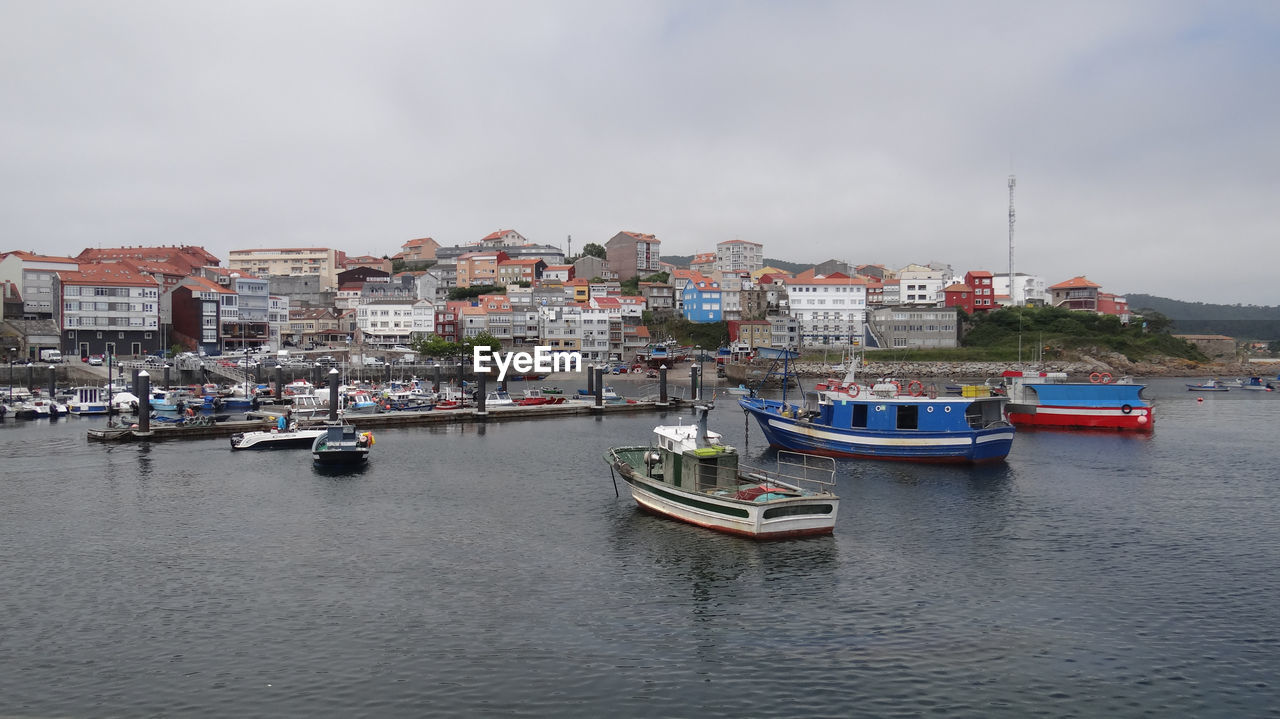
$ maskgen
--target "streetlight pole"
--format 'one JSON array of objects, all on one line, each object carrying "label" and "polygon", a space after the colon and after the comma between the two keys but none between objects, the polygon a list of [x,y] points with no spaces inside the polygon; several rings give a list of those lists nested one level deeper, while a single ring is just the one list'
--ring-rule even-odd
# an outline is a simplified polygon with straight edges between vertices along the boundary
[{"label": "streetlight pole", "polygon": [[11,407],[13,403],[13,362],[17,349],[18,348],[10,347],[9,350],[8,366],[9,370],[8,374],[9,394],[8,402]]}]

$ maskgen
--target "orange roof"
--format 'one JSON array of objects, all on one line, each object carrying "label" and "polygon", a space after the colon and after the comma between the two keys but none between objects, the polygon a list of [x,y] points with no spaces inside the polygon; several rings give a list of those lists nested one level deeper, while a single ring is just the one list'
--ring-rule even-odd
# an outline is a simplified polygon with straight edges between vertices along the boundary
[{"label": "orange roof", "polygon": [[972,288],[966,284],[962,283],[956,283],[943,288],[943,292],[965,292],[972,291]]},{"label": "orange roof", "polygon": [[698,253],[691,259],[690,264],[701,264],[714,263],[717,257],[715,252],[708,253]]},{"label": "orange roof", "polygon": [[197,291],[214,292],[225,294],[237,294],[232,290],[222,286],[204,277],[198,276],[188,276],[181,282],[179,286],[184,286]]},{"label": "orange roof", "polygon": [[660,243],[654,235],[628,231],[623,231],[622,233],[635,239],[645,241],[647,242]]},{"label": "orange roof", "polygon": [[402,247],[414,247],[426,245],[428,243],[439,245],[433,238],[427,237],[423,238],[411,239],[402,244]]},{"label": "orange roof", "polygon": [[1058,289],[1085,288],[1098,288],[1101,286],[1088,280],[1085,276],[1078,276],[1050,287],[1049,290]]},{"label": "orange roof", "polygon": [[85,265],[78,271],[56,271],[59,278],[64,285],[124,286],[155,286],[159,283],[152,277],[140,273],[123,263],[109,263],[107,264],[91,264]]},{"label": "orange roof", "polygon": [[67,257],[41,255],[31,252],[18,250],[3,254],[6,255],[13,255],[25,261],[44,262],[52,262],[68,264],[78,264],[78,259]]},{"label": "orange roof", "polygon": [[514,230],[504,230],[506,229],[493,232],[481,239],[481,242],[494,239],[498,239],[507,233],[514,232]]},{"label": "orange roof", "polygon": [[969,275],[976,277],[991,277],[993,276],[991,272],[982,270],[969,271]]},{"label": "orange roof", "polygon": [[836,273],[837,276],[826,276],[807,278],[798,277],[787,280],[785,284],[792,285],[812,285],[835,286],[864,286],[868,284],[864,278],[851,278]]}]

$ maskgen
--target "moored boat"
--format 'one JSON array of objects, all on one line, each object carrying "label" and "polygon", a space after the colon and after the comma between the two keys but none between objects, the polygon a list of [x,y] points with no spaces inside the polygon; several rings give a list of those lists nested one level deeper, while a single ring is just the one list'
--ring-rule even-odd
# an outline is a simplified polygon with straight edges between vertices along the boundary
[{"label": "moored boat", "polygon": [[300,448],[312,446],[317,438],[325,432],[327,428],[301,429],[294,427],[283,431],[275,430],[238,433],[232,435],[230,441],[232,450],[291,448]]},{"label": "moored boat", "polygon": [[1209,379],[1201,383],[1186,383],[1188,391],[1213,392],[1227,392],[1231,390],[1217,379]]},{"label": "moored boat", "polygon": [[314,438],[312,445],[312,456],[315,464],[324,466],[360,464],[367,461],[370,449],[375,444],[372,432],[358,432],[354,426],[347,424],[330,424],[323,428],[324,432]]},{"label": "moored boat", "polygon": [[1145,385],[1136,384],[1127,378],[1114,381],[1100,373],[1092,374],[1088,382],[1070,381],[1065,372],[1010,371],[1003,372],[998,387],[1002,388],[1008,399],[1006,415],[1011,423],[1018,427],[1122,430],[1148,432],[1154,429],[1154,410],[1151,403],[1141,395]]},{"label": "moored boat", "polygon": [[1247,391],[1274,391],[1274,386],[1269,382],[1265,382],[1259,377],[1251,377],[1246,381],[1242,382],[1240,389]]},{"label": "moored boat", "polygon": [[776,468],[772,472],[742,464],[737,450],[724,444],[720,435],[706,429],[707,407],[696,407],[700,414],[697,425],[655,426],[653,445],[614,447],[605,454],[605,461],[625,480],[636,503],[646,511],[715,530],[758,539],[777,539],[833,533],[840,499],[834,494],[834,461],[828,458],[779,451]]},{"label": "moored boat", "polygon": [[897,383],[879,383],[853,396],[841,392],[821,391],[807,393],[804,405],[792,405],[788,401],[742,396],[738,404],[757,421],[770,444],[780,448],[827,455],[859,458],[927,462],[975,463],[1003,460],[1010,450],[1015,429],[1003,416],[1004,397],[930,397],[926,395],[902,394]]},{"label": "moored boat", "polygon": [[105,389],[97,386],[72,387],[70,400],[66,403],[70,414],[79,415],[108,414],[108,403]]}]

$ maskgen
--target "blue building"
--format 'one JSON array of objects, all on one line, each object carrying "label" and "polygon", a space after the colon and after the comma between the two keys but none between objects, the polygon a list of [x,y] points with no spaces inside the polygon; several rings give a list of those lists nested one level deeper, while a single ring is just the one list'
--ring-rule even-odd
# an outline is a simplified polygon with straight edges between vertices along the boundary
[{"label": "blue building", "polygon": [[719,284],[704,276],[700,275],[687,279],[682,290],[683,314],[684,318],[692,322],[703,323],[718,322],[722,320],[722,302]]}]

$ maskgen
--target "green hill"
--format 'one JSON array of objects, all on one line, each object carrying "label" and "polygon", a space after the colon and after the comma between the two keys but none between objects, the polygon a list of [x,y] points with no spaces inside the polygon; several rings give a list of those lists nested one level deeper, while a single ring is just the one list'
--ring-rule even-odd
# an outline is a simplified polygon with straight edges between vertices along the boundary
[{"label": "green hill", "polygon": [[1222,334],[1241,340],[1256,340],[1269,341],[1280,340],[1280,306],[1228,305],[1181,301],[1168,298],[1141,294],[1127,294],[1126,298],[1133,313],[1149,316],[1155,313],[1168,318],[1170,331],[1181,334]]}]

